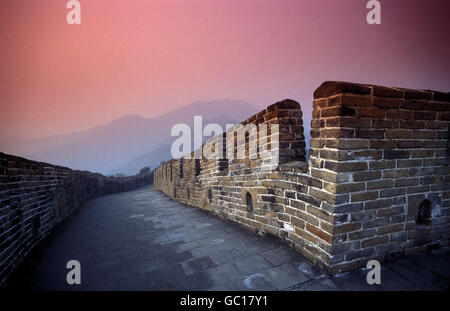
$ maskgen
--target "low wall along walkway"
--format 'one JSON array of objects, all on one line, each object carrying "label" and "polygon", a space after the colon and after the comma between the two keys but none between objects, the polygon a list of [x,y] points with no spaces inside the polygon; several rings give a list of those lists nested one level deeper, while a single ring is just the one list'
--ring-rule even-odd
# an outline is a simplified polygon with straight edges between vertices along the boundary
[{"label": "low wall along walkway", "polygon": [[7,278],[17,267],[34,246],[50,233],[53,227],[59,223],[90,199],[102,195],[131,190],[135,188],[152,182],[152,173],[145,174],[128,177],[108,177],[98,174],[85,171],[77,171],[64,167],[33,161],[0,152],[0,286],[5,284]]}]

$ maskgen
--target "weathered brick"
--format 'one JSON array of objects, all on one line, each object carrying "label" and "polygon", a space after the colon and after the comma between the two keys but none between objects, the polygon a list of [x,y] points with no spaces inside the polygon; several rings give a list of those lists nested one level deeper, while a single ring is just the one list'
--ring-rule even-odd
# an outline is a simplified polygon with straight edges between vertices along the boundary
[{"label": "weathered brick", "polygon": [[425,129],[434,129],[447,130],[448,126],[448,122],[440,121],[425,121]]},{"label": "weathered brick", "polygon": [[380,199],[378,200],[366,202],[364,204],[364,210],[380,209],[382,208],[391,207],[393,202],[392,199]]},{"label": "weathered brick", "polygon": [[311,172],[312,176],[329,182],[333,182],[336,183],[338,179],[338,175],[337,173],[329,172],[317,169],[311,168]]},{"label": "weathered brick", "polygon": [[367,249],[356,250],[348,252],[347,252],[345,257],[346,261],[352,261],[350,260],[360,259],[368,257],[372,257],[375,253],[375,252],[374,248],[365,248]]},{"label": "weathered brick", "polygon": [[398,120],[411,120],[413,116],[413,112],[412,111],[398,110],[390,110],[386,112],[386,117],[387,119]]},{"label": "weathered brick", "polygon": [[291,206],[297,209],[304,210],[305,210],[305,203],[300,201],[294,200],[290,200],[290,206]]},{"label": "weathered brick", "polygon": [[400,121],[389,120],[383,119],[374,119],[372,123],[372,128],[398,128],[400,125]]},{"label": "weathered brick", "polygon": [[342,150],[367,149],[369,146],[369,142],[368,140],[358,139],[337,139],[335,140],[327,140],[325,146],[328,148],[337,148]]},{"label": "weathered brick", "polygon": [[391,159],[406,159],[410,158],[411,154],[411,152],[410,151],[402,150],[385,150],[384,153],[384,159],[390,160]]},{"label": "weathered brick", "polygon": [[383,150],[396,149],[397,147],[397,142],[392,140],[380,140],[372,139],[374,140],[370,140],[370,148],[373,149],[385,149]]},{"label": "weathered brick", "polygon": [[342,183],[344,184],[339,184],[335,185],[334,190],[336,194],[342,194],[346,193],[357,192],[365,190],[365,184],[363,183]]},{"label": "weathered brick", "polygon": [[407,121],[401,121],[400,126],[400,127],[408,129],[423,129],[425,126],[425,122],[421,121],[409,120]]},{"label": "weathered brick", "polygon": [[395,139],[410,139],[412,136],[412,130],[396,129],[391,129],[386,131],[386,138]]},{"label": "weathered brick", "polygon": [[365,191],[367,192],[356,193],[352,193],[351,196],[351,202],[358,202],[365,201],[374,200],[378,198],[378,192],[376,191]]},{"label": "weathered brick", "polygon": [[348,204],[340,205],[335,207],[335,212],[338,213],[349,213],[361,211],[363,209],[364,203],[350,203],[352,204]]},{"label": "weathered brick", "polygon": [[307,213],[316,217],[329,223],[333,223],[333,215],[330,214],[325,212],[323,209],[312,206],[309,205],[307,208]]},{"label": "weathered brick", "polygon": [[349,163],[335,162],[325,161],[325,168],[333,171],[340,172],[345,172],[360,171],[365,170],[369,167],[368,166],[366,162],[347,162]]},{"label": "weathered brick", "polygon": [[403,227],[403,224],[394,224],[392,225],[384,226],[377,229],[377,235],[382,235],[397,232],[402,231]]},{"label": "weathered brick", "polygon": [[371,128],[372,126],[372,120],[370,119],[359,118],[349,117],[338,117],[334,118],[330,118],[326,119],[326,126],[329,127],[358,128]]},{"label": "weathered brick", "polygon": [[325,127],[325,120],[323,119],[318,119],[314,120],[311,120],[311,128],[314,129],[319,129]]},{"label": "weathered brick", "polygon": [[404,207],[402,206],[394,206],[396,207],[391,207],[383,209],[379,209],[377,210],[377,214],[379,217],[388,216],[392,216],[398,214],[400,214],[404,212]]},{"label": "weathered brick", "polygon": [[306,226],[306,230],[310,232],[321,239],[327,242],[327,243],[331,243],[331,235],[324,231],[318,228],[307,223]]},{"label": "weathered brick", "polygon": [[416,120],[434,120],[437,118],[437,114],[434,112],[433,112],[415,111],[414,114],[413,119]]},{"label": "weathered brick", "polygon": [[312,196],[322,201],[325,201],[331,204],[334,204],[335,202],[335,195],[332,194],[324,191],[318,190],[317,190],[314,188],[310,188],[309,193]]},{"label": "weathered brick", "polygon": [[370,229],[366,230],[362,230],[354,232],[349,233],[349,239],[352,240],[359,240],[376,235],[376,230],[374,229]]},{"label": "weathered brick", "polygon": [[323,148],[323,147],[325,144],[325,140],[321,139],[311,139],[310,142],[310,147],[313,148]]},{"label": "weathered brick", "polygon": [[319,207],[320,205],[320,200],[317,199],[311,196],[302,194],[303,193],[297,193],[297,199],[301,201],[303,201],[314,206]]},{"label": "weathered brick", "polygon": [[325,81],[314,93],[314,99],[322,98],[331,96],[337,94],[346,93],[366,95],[370,95],[371,89],[365,85],[352,83],[332,81]]},{"label": "weathered brick", "polygon": [[427,110],[432,111],[449,111],[450,109],[450,103],[438,102],[429,102],[427,106]]},{"label": "weathered brick", "polygon": [[318,241],[317,237],[314,235],[300,228],[296,227],[295,229],[295,233],[304,239],[314,244],[316,244]]},{"label": "weathered brick", "polygon": [[385,161],[373,161],[369,162],[369,169],[371,170],[384,169],[395,168],[396,166],[396,161],[389,161],[383,160]]},{"label": "weathered brick", "polygon": [[408,159],[404,160],[398,160],[397,163],[397,167],[400,168],[404,168],[421,166],[423,161],[424,160],[418,159]]},{"label": "weathered brick", "polygon": [[405,149],[422,148],[426,148],[426,145],[427,141],[421,140],[402,140],[404,141],[399,141],[398,140],[397,145],[399,149]]},{"label": "weathered brick", "polygon": [[356,159],[354,160],[373,160],[382,159],[383,155],[383,152],[380,150],[363,150],[359,151],[354,151],[353,153],[354,157],[350,160]]},{"label": "weathered brick", "polygon": [[395,187],[415,186],[419,185],[420,181],[420,178],[406,178],[402,179],[396,179],[395,182]]},{"label": "weathered brick", "polygon": [[366,130],[358,129],[357,131],[356,129],[354,136],[355,138],[372,139],[383,139],[385,134],[384,135],[384,130]]},{"label": "weathered brick", "polygon": [[327,99],[318,99],[320,100],[315,100],[313,101],[313,105],[314,109],[326,107],[327,105]]},{"label": "weathered brick", "polygon": [[362,241],[361,243],[361,247],[366,248],[366,247],[370,247],[386,243],[389,241],[389,236],[379,236],[370,238],[367,239]]},{"label": "weathered brick", "polygon": [[366,96],[348,95],[341,95],[341,105],[351,107],[367,107],[372,105],[372,100],[370,96]]},{"label": "weathered brick", "polygon": [[340,116],[341,114],[341,107],[337,106],[333,107],[322,108],[321,111],[320,116],[323,117],[327,117]]},{"label": "weathered brick", "polygon": [[305,221],[297,217],[293,216],[291,216],[291,223],[298,228],[304,229],[305,227]]},{"label": "weathered brick", "polygon": [[320,132],[320,137],[323,138],[353,138],[354,136],[354,130],[348,129],[321,129]]},{"label": "weathered brick", "polygon": [[403,103],[403,99],[392,98],[374,97],[373,100],[373,104],[375,107],[386,108],[399,108],[402,103]]},{"label": "weathered brick", "polygon": [[382,174],[380,171],[366,171],[362,172],[357,172],[353,173],[353,180],[356,181],[365,181],[379,179],[381,178]]},{"label": "weathered brick", "polygon": [[391,189],[381,190],[380,192],[380,196],[381,198],[390,197],[402,195],[406,194],[405,193],[405,189],[399,188],[401,189],[395,188]]},{"label": "weathered brick", "polygon": [[368,108],[362,107],[356,109],[356,115],[359,117],[379,118],[384,118],[386,114],[385,110],[376,108]]},{"label": "weathered brick", "polygon": [[338,94],[340,95],[333,96],[328,98],[327,101],[327,107],[341,106],[341,101],[342,95]]},{"label": "weathered brick", "polygon": [[403,98],[404,96],[404,91],[392,88],[380,86],[373,86],[373,95],[375,96],[384,97],[399,98]]},{"label": "weathered brick", "polygon": [[[409,90],[405,89],[405,92],[404,97],[407,99],[422,99],[431,100],[432,98],[432,92],[417,90]],[[412,102],[411,100],[410,102]]]},{"label": "weathered brick", "polygon": [[[380,180],[367,182],[367,190],[371,190],[380,189],[390,188],[394,186],[394,181],[392,180],[387,179],[385,180]],[[381,175],[381,172],[380,173]]]},{"label": "weathered brick", "polygon": [[336,225],[334,231],[335,234],[345,233],[355,231],[361,228],[362,226],[361,222],[356,222],[354,223],[349,223],[341,225]]}]

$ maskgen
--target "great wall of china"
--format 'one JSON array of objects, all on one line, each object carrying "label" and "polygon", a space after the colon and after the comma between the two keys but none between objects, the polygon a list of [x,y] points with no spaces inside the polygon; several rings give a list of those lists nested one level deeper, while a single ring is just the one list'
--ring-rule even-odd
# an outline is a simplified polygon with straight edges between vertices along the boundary
[{"label": "great wall of china", "polygon": [[[351,270],[364,265],[371,259],[382,261],[402,255],[438,248],[449,244],[450,226],[450,146],[449,142],[450,122],[450,93],[425,90],[415,90],[340,82],[325,82],[315,91],[309,158],[306,163],[301,107],[296,101],[284,100],[270,106],[247,120],[242,124],[279,124],[279,164],[274,170],[266,171],[267,157],[239,159],[178,159],[165,162],[154,171],[154,187],[177,201],[209,211],[221,217],[238,223],[254,232],[276,236],[329,273],[333,274]],[[265,139],[260,148],[270,151],[270,133],[258,131],[240,139],[235,133],[234,143],[224,145],[223,154],[236,154],[236,148],[244,146],[247,155],[255,154],[255,140]],[[211,139],[204,146],[214,146],[217,139],[223,139],[221,135]]]},{"label": "great wall of china", "polygon": [[38,243],[48,236],[52,229],[68,217],[75,211],[86,203],[89,199],[103,195],[131,190],[135,188],[152,182],[152,173],[127,177],[108,177],[98,174],[85,171],[77,171],[68,168],[30,160],[6,154],[0,152],[0,287],[4,285],[9,275],[14,272],[23,260]]},{"label": "great wall of china", "polygon": [[[7,278],[36,245],[46,237],[54,228],[91,198],[111,193],[127,191],[153,181],[154,187],[172,198],[185,204],[206,210],[260,234],[268,234],[293,247],[304,256],[331,274],[348,271],[364,265],[371,259],[383,260],[449,245],[450,231],[450,126],[450,93],[395,88],[339,82],[325,82],[315,92],[309,157],[306,161],[304,131],[300,104],[291,100],[284,100],[270,106],[242,123],[258,125],[259,130],[239,136],[231,129],[233,140],[215,152],[223,155],[244,153],[245,157],[214,159],[178,159],[165,162],[151,173],[129,177],[115,178],[34,161],[0,153],[0,285],[4,285]],[[211,139],[204,146],[210,149],[223,134]],[[276,133],[260,129],[273,124],[277,124]],[[279,138],[275,154],[274,134]],[[274,154],[279,158],[272,162]]]}]

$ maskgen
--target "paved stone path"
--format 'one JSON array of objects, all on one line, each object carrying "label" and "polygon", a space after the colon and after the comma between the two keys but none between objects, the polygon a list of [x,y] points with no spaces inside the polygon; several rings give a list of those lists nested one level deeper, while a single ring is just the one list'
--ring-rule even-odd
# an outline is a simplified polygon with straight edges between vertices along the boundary
[{"label": "paved stone path", "polygon": [[[53,232],[40,247],[35,250],[30,258],[13,278],[10,287],[14,289],[65,290],[419,290],[448,290],[450,282],[450,251],[446,249],[430,254],[420,254],[382,264],[382,284],[369,286],[366,281],[367,272],[362,269],[332,277],[324,275],[294,250],[270,238],[256,235],[234,224],[216,217],[204,211],[184,205],[170,199],[150,186],[146,186],[130,192],[105,196],[92,200],[68,219],[65,223]],[[66,263],[73,258],[81,263],[81,285],[66,285]]]}]

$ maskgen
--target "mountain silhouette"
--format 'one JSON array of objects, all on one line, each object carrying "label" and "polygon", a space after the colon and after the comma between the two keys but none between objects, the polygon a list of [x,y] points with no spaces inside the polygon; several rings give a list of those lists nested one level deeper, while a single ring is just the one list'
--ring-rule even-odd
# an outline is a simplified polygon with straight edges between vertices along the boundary
[{"label": "mountain silhouette", "polygon": [[178,123],[188,124],[193,129],[194,116],[199,115],[203,117],[203,127],[208,123],[217,123],[224,127],[228,123],[237,123],[246,119],[258,111],[246,102],[226,99],[227,100],[202,101],[196,102],[160,116],[151,119],[136,115],[125,116],[103,125],[97,126],[85,131],[74,132],[66,135],[55,135],[43,138],[11,138],[0,141],[0,151],[32,159],[69,167],[74,169],[87,170],[104,174],[111,174],[121,171],[129,175],[137,173],[141,167],[150,165],[154,167],[170,157],[170,145],[177,137],[171,137],[172,126]]}]

